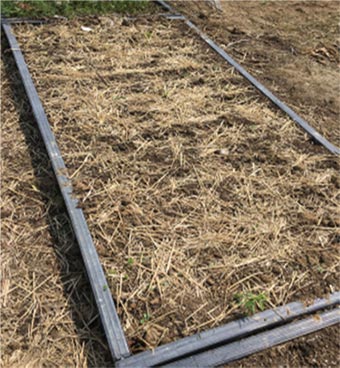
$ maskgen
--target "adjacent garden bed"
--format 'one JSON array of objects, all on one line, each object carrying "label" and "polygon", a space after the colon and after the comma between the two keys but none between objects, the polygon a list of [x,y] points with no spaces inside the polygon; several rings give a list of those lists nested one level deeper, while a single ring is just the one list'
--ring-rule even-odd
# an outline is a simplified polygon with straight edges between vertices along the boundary
[{"label": "adjacent garden bed", "polygon": [[193,21],[264,84],[268,87],[285,102],[304,117],[310,124],[335,145],[340,146],[340,126],[339,122],[340,104],[340,85],[339,80],[340,48],[339,25],[338,19],[339,11],[339,3],[335,1],[288,1],[222,1],[222,12],[212,10],[208,1],[176,1],[172,4]]},{"label": "adjacent garden bed", "polygon": [[[5,51],[1,63],[1,254],[1,367],[23,367],[110,366],[110,356],[100,329],[100,323],[96,309],[91,307],[91,292],[87,282],[77,244],[73,238],[72,233],[45,150],[26,100],[10,54]],[[8,50],[4,43],[3,50]]]},{"label": "adjacent garden bed", "polygon": [[335,158],[315,145],[285,116],[272,107],[225,64],[178,23],[154,18],[133,21],[116,17],[99,17],[37,27],[25,25],[16,27],[15,31],[69,170],[108,278],[130,345],[134,352],[159,345],[223,323],[264,306],[270,307],[298,299],[308,301],[340,288],[336,274],[339,238],[336,196],[339,190],[338,164]]}]

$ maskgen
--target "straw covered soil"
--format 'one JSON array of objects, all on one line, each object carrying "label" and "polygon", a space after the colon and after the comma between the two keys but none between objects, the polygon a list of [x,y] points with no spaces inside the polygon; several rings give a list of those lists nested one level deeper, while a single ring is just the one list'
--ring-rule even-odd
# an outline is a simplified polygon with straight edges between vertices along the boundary
[{"label": "straw covered soil", "polygon": [[1,64],[1,248],[1,367],[24,367],[28,368],[55,367],[109,366],[110,358],[100,329],[100,325],[83,270],[77,245],[73,238],[56,184],[38,133],[23,94],[6,44],[2,44],[4,52]]},{"label": "straw covered soil", "polygon": [[315,128],[328,138],[335,145],[340,145],[340,126],[339,122],[340,104],[340,78],[339,74],[340,58],[340,28],[339,21],[340,9],[338,1],[231,1],[221,0],[222,11],[214,11],[207,1],[173,1],[172,5],[177,9],[183,12],[209,35],[262,82],[299,113]]},{"label": "straw covered soil", "polygon": [[[337,276],[339,235],[336,198],[339,190],[338,161],[320,147],[315,145],[286,117],[272,107],[237,75],[179,23],[156,19],[126,20],[102,17],[38,27],[23,25],[15,29],[65,160],[90,228],[133,352],[160,345],[242,316],[246,312],[235,300],[235,294],[262,293],[267,297],[266,308],[299,299],[309,302],[315,297],[323,297],[340,287]],[[91,27],[88,33],[81,26]]]}]

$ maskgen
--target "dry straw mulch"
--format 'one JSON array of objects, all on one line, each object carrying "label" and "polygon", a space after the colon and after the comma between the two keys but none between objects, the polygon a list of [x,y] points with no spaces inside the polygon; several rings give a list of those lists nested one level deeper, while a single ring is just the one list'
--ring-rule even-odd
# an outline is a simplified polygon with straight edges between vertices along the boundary
[{"label": "dry straw mulch", "polygon": [[88,288],[76,242],[74,240],[49,164],[32,116],[24,99],[11,57],[4,43],[4,56],[1,64],[1,218],[1,367],[24,367],[28,368],[51,367],[109,366],[111,362],[100,328],[98,317]]},{"label": "dry straw mulch", "polygon": [[[337,277],[339,235],[337,211],[337,197],[339,190],[338,164],[335,158],[313,143],[286,117],[273,108],[225,64],[178,23],[158,20],[127,21],[116,18],[97,18],[90,20],[37,27],[19,26],[16,31],[75,186],[114,296],[121,319],[133,351],[148,348],[219,325],[244,313],[234,300],[236,293],[263,293],[268,297],[267,308],[298,299],[309,301],[317,296],[322,297],[340,287]],[[93,28],[90,32],[82,31],[82,25]]]}]

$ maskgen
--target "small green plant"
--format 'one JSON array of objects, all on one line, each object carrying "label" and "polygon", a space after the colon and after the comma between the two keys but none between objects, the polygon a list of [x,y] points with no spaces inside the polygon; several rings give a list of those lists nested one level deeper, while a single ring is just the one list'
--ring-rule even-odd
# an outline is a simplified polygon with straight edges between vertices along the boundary
[{"label": "small green plant", "polygon": [[170,91],[165,88],[167,87],[164,87],[163,93],[163,97],[166,98],[169,96]]},{"label": "small green plant", "polygon": [[132,258],[128,258],[128,262],[127,260],[128,265],[130,265],[130,266],[134,264],[134,259]]},{"label": "small green plant", "polygon": [[107,285],[103,285],[103,291],[105,292],[108,288],[108,286]]},{"label": "small green plant", "polygon": [[150,320],[150,316],[151,317],[149,314],[145,313],[144,312],[143,317],[140,321],[141,324],[143,324]]},{"label": "small green plant", "polygon": [[325,269],[320,265],[317,266],[317,271],[320,273],[324,273],[325,271]]},{"label": "small green plant", "polygon": [[151,38],[153,34],[153,32],[151,31],[146,31],[145,34],[146,39],[151,39]]},{"label": "small green plant", "polygon": [[263,293],[256,294],[249,292],[245,293],[239,293],[234,295],[234,299],[238,304],[241,307],[245,309],[247,314],[251,315],[255,313],[256,309],[263,311],[268,300],[265,294]]},{"label": "small green plant", "polygon": [[114,269],[112,269],[108,271],[109,276],[113,276],[116,275],[116,270]]}]

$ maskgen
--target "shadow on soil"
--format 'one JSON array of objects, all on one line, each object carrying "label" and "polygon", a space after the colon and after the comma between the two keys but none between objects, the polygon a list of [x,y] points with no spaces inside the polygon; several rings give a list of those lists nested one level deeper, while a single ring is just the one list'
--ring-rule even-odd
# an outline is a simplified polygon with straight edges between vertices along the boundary
[{"label": "shadow on soil", "polygon": [[2,50],[1,57],[4,63],[6,73],[10,79],[11,89],[16,108],[20,115],[20,126],[26,141],[38,187],[45,205],[48,223],[48,229],[53,239],[54,249],[60,268],[60,277],[63,284],[63,291],[69,305],[69,311],[75,325],[80,342],[85,348],[85,354],[89,367],[100,367],[113,365],[95,304],[94,298],[87,279],[79,248],[72,231],[61,194],[37,126],[29,105],[28,100],[7,41],[2,34],[1,41]]}]

